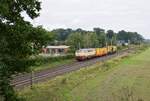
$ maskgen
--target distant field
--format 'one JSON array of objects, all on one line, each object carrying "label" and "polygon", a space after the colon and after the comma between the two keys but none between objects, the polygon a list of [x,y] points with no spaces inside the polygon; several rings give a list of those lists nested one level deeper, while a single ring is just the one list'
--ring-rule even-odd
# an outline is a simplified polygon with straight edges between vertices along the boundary
[{"label": "distant field", "polygon": [[150,101],[150,49],[146,49],[148,50],[141,52],[143,53],[138,53],[129,56],[123,57],[118,57],[105,63],[98,63],[93,66],[89,68],[82,69],[78,71],[67,74],[63,76],[56,77],[56,78],[45,83],[42,83],[34,86],[33,90],[27,89],[22,90],[19,94],[25,98],[29,101]]}]

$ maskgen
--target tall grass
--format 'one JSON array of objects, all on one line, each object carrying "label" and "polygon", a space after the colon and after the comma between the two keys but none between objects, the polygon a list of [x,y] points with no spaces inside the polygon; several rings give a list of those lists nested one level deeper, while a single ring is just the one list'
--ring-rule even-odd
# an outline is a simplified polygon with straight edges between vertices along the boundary
[{"label": "tall grass", "polygon": [[53,57],[49,57],[37,56],[33,58],[32,58],[28,61],[31,61],[29,62],[33,64],[31,69],[34,70],[41,70],[49,68],[57,67],[57,66],[69,63],[73,61],[74,59],[74,55],[69,55],[65,56]]},{"label": "tall grass", "polygon": [[45,57],[39,56],[31,60],[32,61],[36,62],[35,63],[35,66],[44,65],[42,64],[51,63],[57,61],[66,60],[67,59],[71,59],[75,57],[72,55],[68,55],[66,56],[52,57]]}]

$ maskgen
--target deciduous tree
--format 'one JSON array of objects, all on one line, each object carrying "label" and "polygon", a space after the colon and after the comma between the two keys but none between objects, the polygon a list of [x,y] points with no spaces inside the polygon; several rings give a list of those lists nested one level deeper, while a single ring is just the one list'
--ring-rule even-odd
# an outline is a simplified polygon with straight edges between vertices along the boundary
[{"label": "deciduous tree", "polygon": [[35,51],[39,49],[43,44],[45,44],[44,40],[46,36],[46,32],[41,28],[33,28],[33,27],[29,22],[25,21],[24,22],[24,18],[21,13],[24,12],[32,19],[33,19],[39,16],[39,12],[41,8],[40,4],[42,4],[37,0],[0,0],[0,98],[5,101],[18,101],[20,100],[10,84],[11,78],[12,80],[12,75],[16,74],[16,73],[28,71],[31,64],[28,62],[28,58],[34,53],[32,48],[34,44]]}]

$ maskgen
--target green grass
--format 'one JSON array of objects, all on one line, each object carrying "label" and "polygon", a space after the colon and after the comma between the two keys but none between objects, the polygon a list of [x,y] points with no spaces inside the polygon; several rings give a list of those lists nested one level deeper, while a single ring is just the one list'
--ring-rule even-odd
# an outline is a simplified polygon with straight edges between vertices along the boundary
[{"label": "green grass", "polygon": [[41,70],[54,68],[60,66],[71,63],[75,60],[73,59],[64,59],[66,60],[61,60],[47,63],[37,66],[33,66],[32,68],[36,71]]},{"label": "green grass", "polygon": [[88,68],[81,69],[81,70],[66,74],[64,76],[60,76],[53,79],[47,82],[39,84],[34,85],[34,87],[31,91],[28,87],[20,92],[19,95],[23,97],[29,101],[150,101],[150,95],[149,97],[150,91],[150,58],[149,60],[150,54],[150,49],[147,49],[147,50],[141,53],[137,52],[138,53],[129,56],[123,57],[118,57],[108,61],[103,64],[102,63],[98,63]]},{"label": "green grass", "polygon": [[35,63],[34,67],[33,65],[32,68],[34,71],[42,70],[46,69],[55,68],[59,66],[63,66],[62,65],[73,63],[71,62],[75,61],[74,56],[70,55],[71,56],[67,56],[55,57],[37,57],[30,61],[36,62]]}]

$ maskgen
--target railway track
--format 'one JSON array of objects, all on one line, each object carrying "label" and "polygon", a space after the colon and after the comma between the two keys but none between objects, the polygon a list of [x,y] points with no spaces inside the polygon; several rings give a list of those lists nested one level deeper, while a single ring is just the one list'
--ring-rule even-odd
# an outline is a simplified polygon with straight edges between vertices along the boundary
[{"label": "railway track", "polygon": [[130,50],[124,50],[119,52],[115,54],[104,56],[99,58],[95,58],[90,60],[79,62],[76,61],[71,64],[64,65],[62,66],[57,67],[59,68],[50,69],[39,71],[37,71],[33,73],[33,72],[31,73],[21,74],[17,76],[13,77],[14,78],[11,82],[11,86],[12,85],[16,88],[21,88],[32,85],[33,84],[34,84],[48,80],[59,75],[60,75],[73,71],[78,70],[78,69],[87,67],[99,62],[103,62],[107,60],[117,56],[120,55],[124,54],[132,50],[133,49],[128,49]]}]

